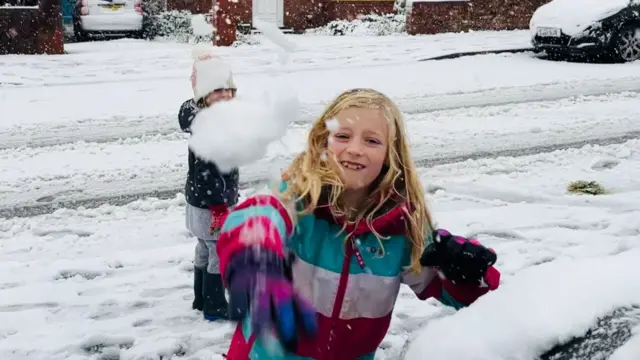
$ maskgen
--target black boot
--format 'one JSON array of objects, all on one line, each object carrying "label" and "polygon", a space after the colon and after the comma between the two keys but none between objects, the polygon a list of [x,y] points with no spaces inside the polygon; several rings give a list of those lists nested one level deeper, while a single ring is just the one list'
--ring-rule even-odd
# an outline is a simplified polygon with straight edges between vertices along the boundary
[{"label": "black boot", "polygon": [[225,290],[222,281],[222,276],[219,274],[211,274],[205,271],[204,274],[204,280],[203,289],[204,299],[203,314],[205,319],[210,321],[223,320],[228,320],[228,304],[225,295]]},{"label": "black boot", "polygon": [[194,283],[193,287],[194,293],[194,299],[192,305],[192,309],[202,311],[204,302],[203,288],[204,276],[205,270],[194,267]]}]

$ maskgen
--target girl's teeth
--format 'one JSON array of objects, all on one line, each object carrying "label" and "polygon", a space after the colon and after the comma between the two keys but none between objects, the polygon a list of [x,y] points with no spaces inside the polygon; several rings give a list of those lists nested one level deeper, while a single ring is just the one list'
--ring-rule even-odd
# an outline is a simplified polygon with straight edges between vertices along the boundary
[{"label": "girl's teeth", "polygon": [[342,162],[342,165],[347,168],[349,169],[358,170],[362,169],[362,166],[360,165],[351,164],[344,162]]}]

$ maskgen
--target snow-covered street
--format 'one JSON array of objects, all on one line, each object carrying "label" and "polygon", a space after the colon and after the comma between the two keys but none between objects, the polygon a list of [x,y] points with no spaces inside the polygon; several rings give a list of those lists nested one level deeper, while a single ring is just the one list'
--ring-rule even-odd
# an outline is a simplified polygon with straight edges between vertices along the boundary
[{"label": "snow-covered street", "polygon": [[[281,143],[272,145],[263,159],[240,170],[244,195],[263,190],[265,185],[304,146],[309,125],[332,97],[346,88],[372,87],[391,95],[405,113],[413,151],[438,225],[464,235],[474,235],[498,251],[504,286],[457,314],[431,300],[422,303],[407,288],[402,290],[390,329],[376,360],[416,360],[429,355],[429,360],[535,360],[559,343],[584,334],[598,319],[622,307],[640,306],[640,283],[631,267],[640,261],[640,64],[582,64],[539,60],[529,53],[487,55],[437,61],[417,60],[458,51],[528,47],[528,31],[422,36],[355,37],[289,36],[299,47],[285,73],[302,102],[302,117],[291,125]],[[222,359],[232,332],[231,326],[203,322],[201,314],[191,310],[194,239],[185,231],[183,187],[187,163],[187,135],[180,132],[176,118],[180,104],[189,97],[190,48],[183,45],[122,40],[68,45],[68,56],[3,56],[0,63],[0,359],[85,360]],[[265,40],[262,45],[220,49],[222,55],[233,64],[240,97],[257,97],[268,87],[277,57]],[[640,357],[640,336],[634,336],[610,358],[608,352],[589,359],[636,360]],[[568,183],[578,180],[596,181],[606,188],[605,196],[568,195]],[[451,346],[447,339],[468,331],[476,336],[473,349]]]}]

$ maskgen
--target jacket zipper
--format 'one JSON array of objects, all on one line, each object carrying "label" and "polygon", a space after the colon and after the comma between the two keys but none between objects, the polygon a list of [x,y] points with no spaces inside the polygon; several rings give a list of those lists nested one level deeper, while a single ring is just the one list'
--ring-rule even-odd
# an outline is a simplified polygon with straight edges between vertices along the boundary
[{"label": "jacket zipper", "polygon": [[366,269],[362,256],[358,248],[357,240],[354,241],[353,237],[349,237],[347,242],[346,253],[344,259],[334,306],[332,312],[331,320],[332,322],[326,342],[326,347],[324,353],[323,359],[329,360],[337,358],[333,354],[335,349],[330,348],[334,339],[334,334],[336,323],[339,318],[340,313],[346,292],[346,289],[350,272],[349,270],[351,257],[355,254],[357,260],[359,265],[362,269]]}]

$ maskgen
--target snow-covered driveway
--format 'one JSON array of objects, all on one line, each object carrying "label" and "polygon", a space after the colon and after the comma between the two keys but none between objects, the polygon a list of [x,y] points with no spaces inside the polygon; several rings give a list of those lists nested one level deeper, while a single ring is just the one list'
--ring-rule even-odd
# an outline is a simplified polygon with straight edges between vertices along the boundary
[{"label": "snow-covered driveway", "polygon": [[[230,337],[230,327],[203,322],[190,308],[193,240],[184,230],[182,184],[186,163],[186,136],[177,130],[177,108],[189,96],[190,49],[182,45],[122,41],[70,45],[69,55],[57,57],[0,57],[0,216],[27,215],[15,218],[0,218],[0,359],[75,360],[220,359]],[[288,75],[303,103],[303,117],[290,128],[282,143],[273,145],[263,160],[241,171],[250,194],[304,146],[306,128],[330,98],[348,87],[374,86],[395,98],[405,112],[413,148],[439,225],[466,235],[475,234],[498,251],[506,289],[479,303],[477,309],[511,306],[505,314],[518,314],[518,309],[563,307],[582,300],[586,293],[569,289],[560,307],[555,294],[509,300],[523,291],[509,289],[511,279],[546,284],[552,266],[570,269],[575,260],[600,261],[604,273],[617,278],[607,288],[614,293],[633,274],[613,265],[640,262],[640,124],[637,120],[640,106],[640,63],[617,65],[574,64],[536,60],[530,54],[492,55],[419,63],[420,58],[458,51],[527,46],[528,32],[505,32],[407,37],[291,37],[302,49],[292,57]],[[495,314],[484,315],[495,320],[488,331],[478,328],[484,312],[468,308],[456,315],[432,301],[421,302],[403,288],[391,328],[376,359],[390,360],[422,352],[431,359],[490,360],[533,360],[559,340],[583,333],[598,317],[640,298],[638,287],[629,286],[617,296],[597,297],[579,313],[554,313],[549,332],[541,333],[535,314],[500,322]],[[268,84],[275,57],[269,44],[220,50],[233,64],[242,96],[259,96]],[[521,350],[520,357],[491,348],[472,351],[443,345],[451,331],[465,332],[465,323],[488,344],[507,340]],[[573,180],[596,180],[603,184],[610,194],[594,197],[566,195],[566,186]],[[637,336],[615,360],[638,360],[623,354],[639,354]],[[568,276],[548,286],[562,290],[564,282],[579,284]],[[509,337],[511,326],[522,326],[521,337]],[[131,201],[149,194],[159,194],[162,198]],[[72,208],[55,210],[57,200]],[[439,333],[443,339],[428,341]]]}]

